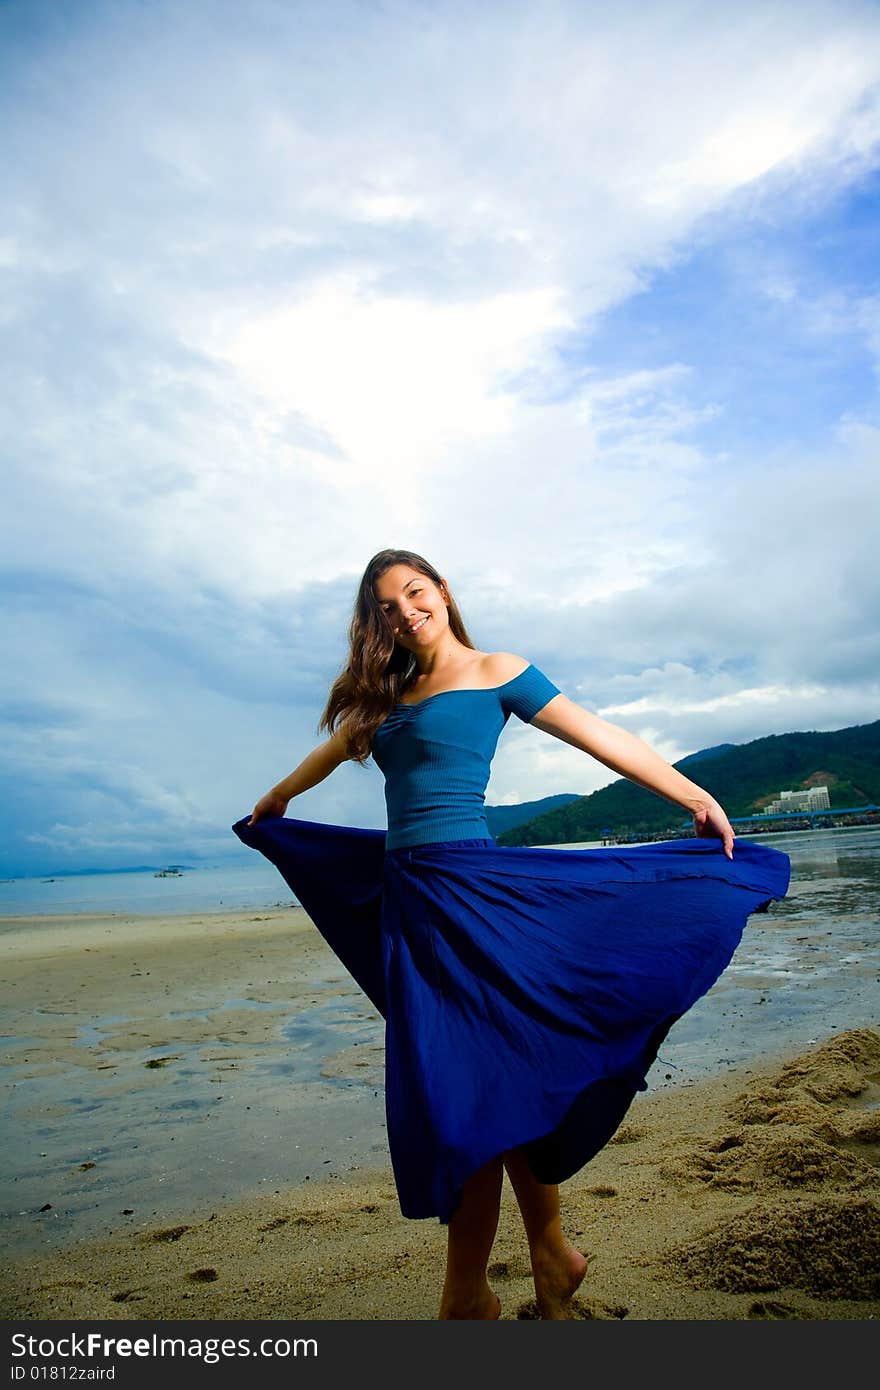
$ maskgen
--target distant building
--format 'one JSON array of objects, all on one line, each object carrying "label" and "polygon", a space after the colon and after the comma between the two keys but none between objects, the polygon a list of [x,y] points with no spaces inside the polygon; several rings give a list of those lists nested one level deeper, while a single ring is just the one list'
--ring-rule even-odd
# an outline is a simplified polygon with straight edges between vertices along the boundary
[{"label": "distant building", "polygon": [[765,814],[781,814],[814,811],[830,810],[830,800],[828,786],[818,786],[803,790],[782,790],[780,796],[766,807]]}]

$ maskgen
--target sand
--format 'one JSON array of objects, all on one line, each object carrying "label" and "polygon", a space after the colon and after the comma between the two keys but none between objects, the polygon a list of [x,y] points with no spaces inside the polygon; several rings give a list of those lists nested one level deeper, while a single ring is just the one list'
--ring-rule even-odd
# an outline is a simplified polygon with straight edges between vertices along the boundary
[{"label": "sand", "polygon": [[[4,1200],[8,1256],[0,1272],[0,1312],[5,1319],[434,1319],[437,1309],[447,1233],[436,1221],[408,1221],[400,1215],[382,1133],[381,1021],[326,948],[301,909],[182,918],[21,919],[4,922],[9,1137]],[[561,1189],[565,1229],[592,1262],[571,1314],[580,1319],[870,1319],[880,1314],[880,1029],[857,1027],[818,1039],[816,1046],[743,1064],[714,1077],[641,1095],[607,1149]],[[508,1320],[535,1317],[528,1253],[512,1192],[506,1183],[490,1274]]]}]

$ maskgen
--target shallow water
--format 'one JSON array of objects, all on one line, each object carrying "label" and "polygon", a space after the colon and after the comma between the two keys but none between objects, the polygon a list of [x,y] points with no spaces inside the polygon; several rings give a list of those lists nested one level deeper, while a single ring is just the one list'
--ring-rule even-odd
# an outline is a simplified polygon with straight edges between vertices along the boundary
[{"label": "shallow water", "polygon": [[714,987],[672,1028],[648,1077],[651,1088],[690,1081],[759,1058],[806,1047],[836,1031],[863,1026],[880,1027],[880,828],[858,828],[779,833],[747,837],[788,853],[793,868],[790,888],[786,899],[772,903],[767,913],[752,914],[732,962]]}]

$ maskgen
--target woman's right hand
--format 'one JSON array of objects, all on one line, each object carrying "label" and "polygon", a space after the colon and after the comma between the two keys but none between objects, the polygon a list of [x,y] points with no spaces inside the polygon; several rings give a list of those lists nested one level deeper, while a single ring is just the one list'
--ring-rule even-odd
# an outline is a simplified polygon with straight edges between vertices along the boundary
[{"label": "woman's right hand", "polygon": [[247,826],[252,826],[261,818],[272,816],[284,816],[291,798],[287,798],[274,787],[258,801],[255,806]]},{"label": "woman's right hand", "polygon": [[724,852],[728,859],[733,859],[733,847],[736,835],[723,808],[712,798],[706,805],[695,813],[693,817],[694,830],[697,837],[717,838],[722,840]]}]

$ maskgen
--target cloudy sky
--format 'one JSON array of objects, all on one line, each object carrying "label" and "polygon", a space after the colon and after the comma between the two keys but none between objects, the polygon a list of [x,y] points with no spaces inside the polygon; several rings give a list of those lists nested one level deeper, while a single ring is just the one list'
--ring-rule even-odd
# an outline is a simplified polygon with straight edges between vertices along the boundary
[{"label": "cloudy sky", "polygon": [[[647,738],[670,760],[707,745],[799,729],[833,729],[877,719],[880,298],[880,7],[854,0],[724,4],[406,0],[3,0],[0,9],[3,516],[2,873],[221,858],[242,853],[228,826],[314,746],[327,689],[345,661],[345,635],[358,578],[373,552],[390,545],[422,552],[450,581],[477,647],[525,655],[576,700]],[[509,803],[561,791],[585,793],[613,779],[607,768],[513,719],[501,738],[487,800]],[[381,774],[350,765],[290,806],[295,816],[362,825],[384,825]]]}]

